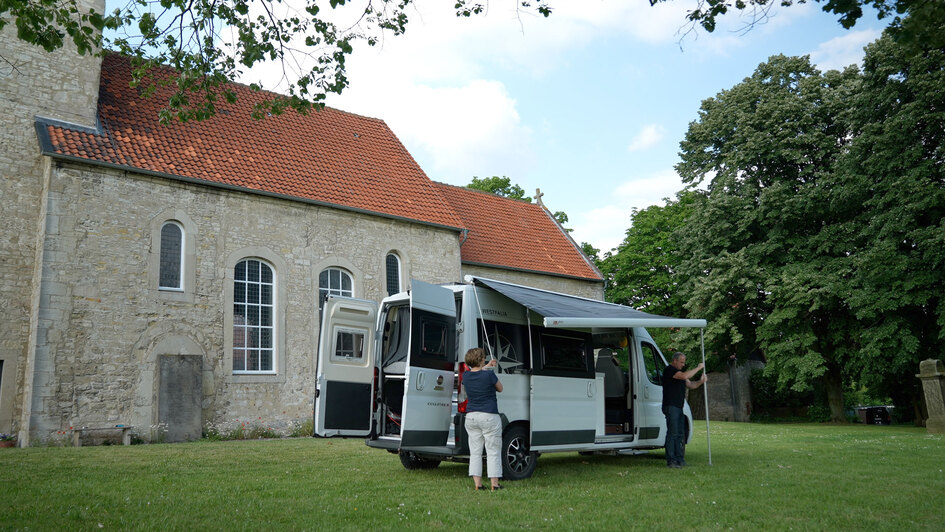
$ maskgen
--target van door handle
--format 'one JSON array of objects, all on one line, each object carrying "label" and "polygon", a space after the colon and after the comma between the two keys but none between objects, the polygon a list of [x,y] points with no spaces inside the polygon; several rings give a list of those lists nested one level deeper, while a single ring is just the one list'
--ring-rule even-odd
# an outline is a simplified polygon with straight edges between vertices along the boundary
[{"label": "van door handle", "polygon": [[421,370],[421,372],[418,372],[417,377],[416,388],[418,391],[422,391],[424,387],[424,374]]},{"label": "van door handle", "polygon": [[596,381],[592,381],[587,383],[587,395],[589,398],[593,398],[596,386]]}]

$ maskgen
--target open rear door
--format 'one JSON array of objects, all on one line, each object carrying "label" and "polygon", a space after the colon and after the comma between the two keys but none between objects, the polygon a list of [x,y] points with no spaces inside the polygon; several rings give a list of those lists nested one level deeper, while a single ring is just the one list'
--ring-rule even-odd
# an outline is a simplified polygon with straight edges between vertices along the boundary
[{"label": "open rear door", "polygon": [[368,436],[372,425],[372,412],[377,303],[368,300],[340,297],[330,297],[325,303],[322,313],[322,324],[318,348],[314,413],[315,434],[319,436]]},{"label": "open rear door", "polygon": [[456,322],[455,297],[451,290],[412,279],[410,295],[411,315],[411,330],[402,419],[401,448],[411,450],[446,446],[452,417],[452,399],[456,353]]}]

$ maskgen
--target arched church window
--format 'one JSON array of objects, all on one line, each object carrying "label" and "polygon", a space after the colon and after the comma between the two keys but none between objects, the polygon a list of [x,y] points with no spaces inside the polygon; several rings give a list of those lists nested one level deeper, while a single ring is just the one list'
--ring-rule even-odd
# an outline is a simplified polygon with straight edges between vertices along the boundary
[{"label": "arched church window", "polygon": [[160,237],[160,248],[159,289],[170,290],[183,290],[183,266],[184,232],[182,226],[174,221],[168,221],[162,225]]},{"label": "arched church window", "polygon": [[274,272],[271,266],[259,259],[245,259],[236,264],[234,272],[233,319],[233,373],[275,373],[274,360]]},{"label": "arched church window", "polygon": [[393,253],[389,253],[386,258],[386,285],[388,295],[393,295],[402,291],[401,286],[401,262],[399,257]]},{"label": "arched church window", "polygon": [[321,271],[319,275],[319,290],[318,307],[320,312],[328,295],[334,295],[354,297],[352,276],[347,272],[339,268],[330,267]]}]

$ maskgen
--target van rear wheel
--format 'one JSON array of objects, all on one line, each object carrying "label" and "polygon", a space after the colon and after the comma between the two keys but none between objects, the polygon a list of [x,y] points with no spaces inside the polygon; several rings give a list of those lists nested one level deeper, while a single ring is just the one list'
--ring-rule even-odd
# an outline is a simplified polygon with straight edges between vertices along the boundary
[{"label": "van rear wheel", "polygon": [[433,459],[425,458],[418,456],[415,452],[401,450],[398,454],[403,465],[407,470],[428,469],[433,469],[439,466],[441,461]]},{"label": "van rear wheel", "polygon": [[508,480],[518,480],[530,477],[533,473],[537,465],[538,453],[530,451],[528,431],[522,425],[512,427],[503,435],[502,460],[503,477]]}]

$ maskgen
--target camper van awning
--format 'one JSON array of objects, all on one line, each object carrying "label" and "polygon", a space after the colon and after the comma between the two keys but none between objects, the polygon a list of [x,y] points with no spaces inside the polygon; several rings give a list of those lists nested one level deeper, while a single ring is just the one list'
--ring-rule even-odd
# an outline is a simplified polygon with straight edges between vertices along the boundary
[{"label": "camper van awning", "polygon": [[669,328],[682,327],[706,328],[706,321],[702,319],[686,319],[669,317],[646,313],[621,305],[548,291],[477,277],[472,277],[473,282],[494,290],[515,301],[540,315],[544,318],[544,326],[554,328],[629,327]]}]

